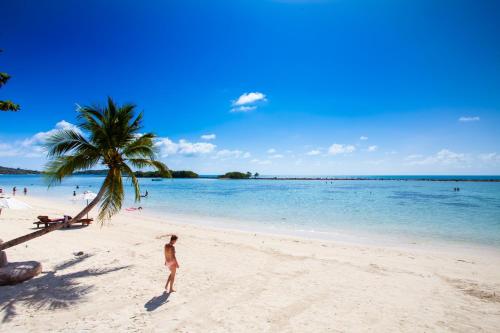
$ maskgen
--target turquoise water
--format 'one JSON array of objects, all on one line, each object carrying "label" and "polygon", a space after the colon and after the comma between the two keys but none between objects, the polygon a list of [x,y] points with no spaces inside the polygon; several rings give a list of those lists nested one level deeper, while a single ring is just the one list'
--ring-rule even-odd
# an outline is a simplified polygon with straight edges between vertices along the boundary
[{"label": "turquoise water", "polygon": [[[388,180],[344,181],[327,182],[321,181],[180,179],[157,181],[141,179],[142,191],[148,190],[150,196],[142,200],[139,205],[156,214],[185,215],[197,218],[201,224],[216,220],[224,221],[236,229],[251,226],[265,230],[288,231],[310,235],[346,234],[359,235],[364,237],[379,236],[396,240],[439,240],[500,247],[500,183],[480,182],[437,182],[409,180],[403,181]],[[80,186],[79,193],[89,189],[97,192],[104,178],[89,176],[70,177],[59,186],[48,189],[41,176],[26,176],[0,175],[0,187],[9,192],[14,185],[20,190],[26,185],[33,194],[62,198],[69,201],[76,185]],[[127,187],[126,203],[123,207],[138,206],[133,201],[131,188]],[[453,191],[453,187],[460,187],[460,192]]]}]

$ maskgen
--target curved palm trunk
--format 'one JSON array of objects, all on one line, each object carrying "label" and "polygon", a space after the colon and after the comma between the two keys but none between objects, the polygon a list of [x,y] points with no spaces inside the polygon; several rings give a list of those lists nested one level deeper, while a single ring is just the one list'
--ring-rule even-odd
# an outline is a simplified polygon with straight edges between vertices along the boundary
[{"label": "curved palm trunk", "polygon": [[11,247],[15,246],[30,240],[41,236],[64,227],[69,226],[83,218],[92,208],[94,208],[101,199],[104,194],[105,190],[104,183],[99,192],[95,198],[78,214],[73,218],[64,223],[59,223],[16,238],[8,241],[4,243],[0,244],[0,251],[4,250]]}]

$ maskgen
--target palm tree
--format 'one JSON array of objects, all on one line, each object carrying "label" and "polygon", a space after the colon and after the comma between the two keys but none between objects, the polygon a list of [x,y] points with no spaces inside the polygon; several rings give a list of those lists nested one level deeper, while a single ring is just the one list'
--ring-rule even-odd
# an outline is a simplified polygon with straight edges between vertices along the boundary
[{"label": "palm tree", "polygon": [[50,160],[45,170],[49,181],[49,186],[59,183],[66,177],[77,171],[88,170],[99,164],[103,164],[109,170],[97,195],[85,208],[72,219],[14,239],[0,245],[0,250],[14,246],[58,229],[68,226],[84,217],[94,207],[101,201],[98,218],[101,222],[109,219],[121,209],[124,196],[122,176],[129,176],[135,191],[135,200],[140,202],[140,190],[138,181],[132,168],[153,167],[162,173],[169,171],[165,164],[155,160],[153,144],[153,139],[155,135],[151,133],[139,134],[143,117],[142,113],[134,117],[135,105],[125,104],[120,107],[114,103],[112,99],[108,98],[107,107],[103,108],[96,106],[80,108],[78,117],[80,121],[79,130],[61,130],[48,139],[46,146]]},{"label": "palm tree", "polygon": [[[9,100],[4,101],[0,100],[0,111],[19,111],[21,107],[17,104]],[[10,75],[6,73],[0,72],[0,87],[4,86],[10,79],[11,77]],[[0,50],[0,54],[2,52],[1,48]]]}]

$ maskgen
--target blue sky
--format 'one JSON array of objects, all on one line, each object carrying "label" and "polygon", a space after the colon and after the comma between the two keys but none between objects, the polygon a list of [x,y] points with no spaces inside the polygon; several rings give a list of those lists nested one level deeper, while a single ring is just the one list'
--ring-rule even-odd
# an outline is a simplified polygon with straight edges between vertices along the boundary
[{"label": "blue sky", "polygon": [[41,168],[45,162],[40,144],[51,130],[76,124],[75,102],[81,105],[103,102],[110,95],[118,102],[132,102],[145,112],[145,130],[155,132],[160,138],[157,143],[162,160],[174,169],[192,169],[201,173],[217,173],[234,170],[278,174],[500,174],[500,158],[500,5],[499,1],[355,1],[351,0],[229,1],[53,1],[36,2],[7,0],[1,2],[0,43],[0,70],[12,75],[11,81],[0,90],[0,98],[14,100],[23,107],[19,113],[0,113],[0,165]]}]

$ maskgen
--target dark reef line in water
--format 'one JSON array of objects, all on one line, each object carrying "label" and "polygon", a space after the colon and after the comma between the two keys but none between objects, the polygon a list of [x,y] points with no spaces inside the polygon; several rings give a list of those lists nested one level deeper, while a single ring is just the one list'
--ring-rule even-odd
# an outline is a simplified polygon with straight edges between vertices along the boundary
[{"label": "dark reef line in water", "polygon": [[437,179],[435,178],[365,178],[361,177],[351,178],[325,178],[291,177],[261,177],[257,178],[251,178],[257,180],[309,180],[322,181],[421,181],[444,182],[500,182],[500,179],[480,179],[456,178],[458,179],[450,178]]}]

